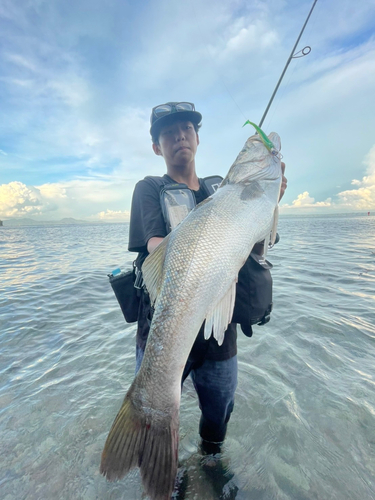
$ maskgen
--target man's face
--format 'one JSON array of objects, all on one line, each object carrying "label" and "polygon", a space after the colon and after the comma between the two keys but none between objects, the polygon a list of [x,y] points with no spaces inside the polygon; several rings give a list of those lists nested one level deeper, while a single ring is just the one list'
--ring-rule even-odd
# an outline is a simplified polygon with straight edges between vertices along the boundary
[{"label": "man's face", "polygon": [[199,141],[199,137],[195,130],[192,122],[188,121],[177,121],[161,128],[159,138],[159,145],[153,144],[154,153],[164,157],[167,166],[178,167],[182,167],[194,161]]}]

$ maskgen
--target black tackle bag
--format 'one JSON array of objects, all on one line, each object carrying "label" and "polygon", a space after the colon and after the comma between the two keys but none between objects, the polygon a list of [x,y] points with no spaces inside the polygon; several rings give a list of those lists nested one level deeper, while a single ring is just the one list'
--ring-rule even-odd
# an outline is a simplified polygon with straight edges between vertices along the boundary
[{"label": "black tackle bag", "polygon": [[269,321],[272,308],[272,278],[270,270],[273,266],[269,261],[265,260],[259,255],[255,253],[251,253],[238,275],[238,282],[236,286],[236,298],[232,321],[233,322],[241,325],[242,332],[250,338],[252,335],[252,324],[263,325]]},{"label": "black tackle bag", "polygon": [[126,321],[126,322],[131,323],[138,321],[138,315],[140,300],[140,288],[135,288],[136,274],[135,268],[133,265],[133,270],[129,271],[124,271],[114,274],[113,273],[108,275],[111,286],[114,292]]}]

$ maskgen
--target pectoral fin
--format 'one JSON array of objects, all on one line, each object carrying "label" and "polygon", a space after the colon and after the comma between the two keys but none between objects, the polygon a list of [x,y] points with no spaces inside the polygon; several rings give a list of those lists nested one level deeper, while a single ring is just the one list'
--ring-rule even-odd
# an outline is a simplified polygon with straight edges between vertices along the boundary
[{"label": "pectoral fin", "polygon": [[206,340],[210,337],[212,332],[219,345],[223,343],[225,331],[232,318],[233,314],[236,292],[236,287],[237,279],[233,281],[233,282],[225,295],[216,306],[209,313],[206,318],[204,334]]},{"label": "pectoral fin", "polygon": [[164,264],[168,243],[168,237],[166,237],[148,257],[147,257],[142,266],[142,271],[145,284],[150,296],[151,302],[153,305],[160,291],[163,280],[162,275]]},{"label": "pectoral fin", "polygon": [[277,233],[277,229],[279,214],[279,209],[278,204],[275,209],[273,218],[272,227],[271,231],[265,239],[264,242],[264,247],[263,256],[264,260],[266,258],[269,247],[272,247],[275,243]]},{"label": "pectoral fin", "polygon": [[271,236],[270,240],[271,246],[274,245],[276,238],[277,230],[279,215],[279,208],[277,204],[274,212],[273,225],[271,231]]}]

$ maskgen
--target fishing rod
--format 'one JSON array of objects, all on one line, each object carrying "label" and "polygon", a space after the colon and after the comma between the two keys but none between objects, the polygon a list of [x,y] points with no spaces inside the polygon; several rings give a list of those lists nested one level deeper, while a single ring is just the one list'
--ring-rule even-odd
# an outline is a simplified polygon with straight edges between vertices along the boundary
[{"label": "fishing rod", "polygon": [[283,78],[290,63],[293,58],[298,58],[303,57],[311,52],[311,47],[307,46],[301,50],[295,53],[296,48],[307,24],[317,1],[318,0],[314,0],[314,2],[304,24],[295,44],[288,59],[286,64],[277,84],[265,111],[259,124],[259,127],[261,127],[268,112],[271,105],[280,85]]}]

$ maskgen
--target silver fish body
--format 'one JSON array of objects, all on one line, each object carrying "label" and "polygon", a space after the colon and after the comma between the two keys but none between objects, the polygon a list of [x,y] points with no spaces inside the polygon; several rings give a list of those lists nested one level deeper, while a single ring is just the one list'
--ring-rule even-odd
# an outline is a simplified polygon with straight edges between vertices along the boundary
[{"label": "silver fish body", "polygon": [[[121,478],[134,466],[140,466],[145,491],[154,500],[170,499],[177,469],[179,412],[182,374],[187,359],[202,323],[206,320],[205,333],[207,339],[212,333],[221,345],[225,331],[231,320],[235,298],[235,287],[239,271],[248,257],[254,244],[275,235],[278,201],[282,176],[279,158],[268,150],[257,135],[249,138],[217,192],[197,206],[172,233],[167,236],[143,265],[143,275],[154,306],[154,313],[143,362],[110,431],[102,456],[101,472],[109,479]],[[279,150],[280,142],[277,134],[270,134],[270,138]]]}]

